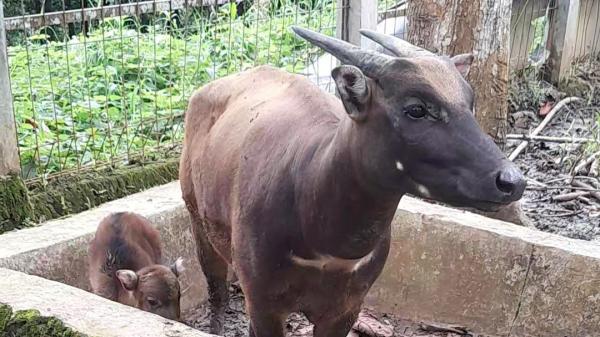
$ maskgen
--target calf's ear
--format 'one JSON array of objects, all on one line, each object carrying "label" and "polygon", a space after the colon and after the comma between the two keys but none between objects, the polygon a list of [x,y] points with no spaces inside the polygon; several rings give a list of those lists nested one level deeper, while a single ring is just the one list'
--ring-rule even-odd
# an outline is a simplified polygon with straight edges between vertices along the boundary
[{"label": "calf's ear", "polygon": [[332,76],[335,82],[337,89],[346,111],[348,113],[349,117],[358,122],[365,120],[367,116],[367,111],[370,99],[370,91],[369,84],[366,77],[358,67],[347,65],[343,65],[332,69]]},{"label": "calf's ear", "polygon": [[182,257],[180,257],[176,259],[176,260],[170,267],[173,273],[178,277],[182,274],[185,269],[185,268],[183,264],[184,261]]},{"label": "calf's ear", "polygon": [[138,284],[138,277],[137,275],[134,271],[130,270],[117,270],[116,275],[119,280],[124,288],[130,291],[132,291],[136,289]]}]

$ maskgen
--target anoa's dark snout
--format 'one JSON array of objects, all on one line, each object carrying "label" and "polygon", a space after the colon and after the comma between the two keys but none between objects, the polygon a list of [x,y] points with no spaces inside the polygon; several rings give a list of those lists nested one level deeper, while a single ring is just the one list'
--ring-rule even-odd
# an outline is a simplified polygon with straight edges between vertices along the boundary
[{"label": "anoa's dark snout", "polygon": [[499,195],[499,199],[505,202],[511,202],[519,200],[523,194],[526,186],[526,179],[518,168],[512,163],[506,162],[496,174],[495,184]]}]

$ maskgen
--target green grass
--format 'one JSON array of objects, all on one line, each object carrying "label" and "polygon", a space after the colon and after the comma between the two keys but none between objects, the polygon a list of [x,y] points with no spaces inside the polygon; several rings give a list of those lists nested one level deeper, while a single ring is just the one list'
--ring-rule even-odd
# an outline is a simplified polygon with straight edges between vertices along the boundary
[{"label": "green grass", "polygon": [[317,50],[294,36],[288,26],[295,24],[320,30],[328,34],[334,34],[335,16],[332,0],[322,1],[308,0],[308,4],[283,0],[278,8],[271,8],[268,15],[251,10],[239,17],[234,4],[221,7],[217,12],[193,11],[176,18],[165,13],[154,17],[149,25],[143,25],[135,18],[107,19],[93,27],[86,36],[81,34],[64,41],[54,41],[46,34],[31,35],[24,43],[9,48],[10,73],[23,173],[26,179],[100,163],[113,162],[125,162],[134,155],[150,153],[154,151],[177,146],[183,135],[182,118],[189,95],[197,88],[211,80],[261,64],[269,64],[297,72],[304,68],[310,55],[315,56]]}]

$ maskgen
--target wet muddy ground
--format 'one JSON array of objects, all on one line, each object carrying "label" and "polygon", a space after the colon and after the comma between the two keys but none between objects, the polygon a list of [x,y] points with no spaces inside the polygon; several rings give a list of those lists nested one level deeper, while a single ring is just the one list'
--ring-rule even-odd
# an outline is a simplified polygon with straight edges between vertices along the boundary
[{"label": "wet muddy ground", "polygon": [[[567,194],[577,192],[572,185],[573,180],[582,182],[596,189],[600,188],[600,181],[589,172],[589,167],[578,173],[574,172],[575,167],[597,149],[591,149],[585,144],[546,142],[530,142],[529,146],[514,160],[530,181],[522,200],[524,211],[538,229],[576,239],[591,240],[600,240],[600,199],[590,194],[568,200],[556,200]],[[600,113],[600,108],[583,105],[572,105],[567,108],[563,108],[541,134],[542,136],[564,137],[593,138],[597,129],[597,114]],[[542,118],[532,111],[522,112],[518,115],[510,133],[526,134],[538,125]],[[508,156],[521,141],[508,141],[506,151]]]},{"label": "wet muddy ground", "polygon": [[[422,324],[406,320],[387,314],[378,313],[366,308],[360,316],[371,322],[373,329],[368,326],[361,327],[365,332],[353,330],[349,337],[458,337],[462,336],[481,337],[492,337],[468,333],[460,333],[448,331],[439,331],[454,328],[432,324]],[[244,311],[244,298],[240,288],[233,284],[230,288],[230,297],[229,307],[226,313],[225,337],[248,337],[248,319]],[[312,326],[304,316],[299,314],[291,314],[286,323],[287,337],[312,337]],[[185,323],[204,332],[209,332],[209,322],[208,305],[204,304],[196,310],[185,315]]]}]

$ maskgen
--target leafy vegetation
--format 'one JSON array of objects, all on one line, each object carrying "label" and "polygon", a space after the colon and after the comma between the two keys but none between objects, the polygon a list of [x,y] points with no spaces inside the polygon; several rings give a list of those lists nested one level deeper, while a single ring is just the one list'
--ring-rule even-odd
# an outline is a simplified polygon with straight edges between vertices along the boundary
[{"label": "leafy vegetation", "polygon": [[330,34],[334,32],[334,0],[307,0],[303,1],[279,1],[265,12],[253,7],[240,15],[234,3],[212,10],[207,9],[154,15],[148,24],[131,17],[106,19],[90,28],[87,34],[79,34],[56,41],[47,28],[18,45],[9,47],[10,74],[24,178],[29,178],[97,163],[128,161],[135,155],[146,156],[157,149],[176,147],[182,136],[182,117],[190,94],[201,85],[214,79],[261,64],[270,64],[297,72],[301,71],[316,50],[294,36],[289,27],[292,23],[305,26]]}]

